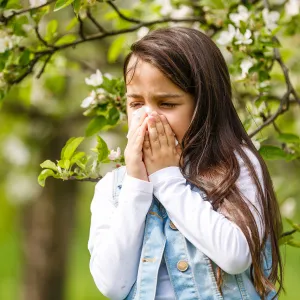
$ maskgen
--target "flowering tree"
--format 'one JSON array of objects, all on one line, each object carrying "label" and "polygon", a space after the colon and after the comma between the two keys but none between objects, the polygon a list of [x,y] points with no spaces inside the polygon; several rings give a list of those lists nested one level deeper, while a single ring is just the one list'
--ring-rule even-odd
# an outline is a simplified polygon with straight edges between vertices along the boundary
[{"label": "flowering tree", "polygon": [[[240,116],[246,129],[263,158],[267,160],[276,160],[295,161],[300,159],[300,139],[292,127],[279,126],[280,116],[289,115],[297,125],[300,105],[299,90],[300,86],[296,79],[296,75],[300,68],[296,64],[288,66],[286,62],[293,57],[300,58],[296,48],[286,49],[281,44],[291,43],[300,32],[300,0],[250,1],[226,0],[188,0],[184,1],[170,0],[145,0],[136,2],[128,9],[120,8],[117,1],[75,0],[29,0],[29,6],[25,6],[17,0],[1,0],[0,27],[0,98],[2,103],[13,88],[32,76],[40,78],[47,73],[64,50],[78,47],[79,45],[114,38],[109,47],[107,60],[112,63],[125,55],[128,50],[127,44],[139,39],[153,29],[165,26],[174,26],[181,25],[193,27],[206,33],[217,43],[227,60],[233,85],[234,100]],[[99,132],[113,128],[126,121],[125,88],[123,80],[95,69],[95,73],[84,80],[90,89],[90,93],[82,102],[83,115],[89,119],[84,135],[80,137],[73,137],[67,141],[56,161],[46,160],[41,164],[42,170],[37,181],[44,187],[46,178],[50,176],[61,180],[98,181],[102,177],[99,172],[101,164],[115,162],[117,167],[125,163],[120,147],[115,150],[109,148]],[[293,246],[300,247],[300,242],[294,238],[294,233],[300,230],[299,225],[288,219],[293,228],[288,232],[284,233],[281,242]],[[94,136],[97,142],[92,151],[95,155],[77,150],[86,137]],[[65,14],[68,24],[62,28],[56,18],[56,13]]]}]

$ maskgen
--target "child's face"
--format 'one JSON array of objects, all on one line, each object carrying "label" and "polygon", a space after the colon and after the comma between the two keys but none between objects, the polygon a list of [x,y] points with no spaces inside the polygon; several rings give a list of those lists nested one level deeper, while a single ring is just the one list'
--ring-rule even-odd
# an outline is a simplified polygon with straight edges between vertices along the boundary
[{"label": "child's face", "polygon": [[[192,96],[182,90],[164,75],[159,69],[148,63],[140,60],[136,67],[134,75],[132,79],[131,78],[133,71],[130,71],[127,76],[127,82],[131,79],[130,83],[127,86],[127,101],[126,106],[128,118],[128,123],[130,128],[133,112],[145,105],[151,108],[151,111],[155,111],[159,114],[165,115],[179,142],[181,142],[184,135],[191,121],[195,106],[194,100]],[[131,68],[135,64],[136,59],[133,55],[129,62],[127,69]],[[162,97],[166,94],[174,94],[166,97]],[[176,104],[173,108],[170,104]]]}]

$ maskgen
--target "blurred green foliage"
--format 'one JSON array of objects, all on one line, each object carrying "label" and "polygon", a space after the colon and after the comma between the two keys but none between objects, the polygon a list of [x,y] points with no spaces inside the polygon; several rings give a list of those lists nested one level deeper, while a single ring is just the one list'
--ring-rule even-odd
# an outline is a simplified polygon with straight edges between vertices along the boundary
[{"label": "blurred green foliage", "polygon": [[[65,180],[73,176],[78,179],[97,178],[119,163],[125,163],[123,158],[111,161],[108,157],[110,151],[118,146],[124,149],[126,138],[124,84],[121,79],[122,73],[122,60],[129,50],[129,46],[149,30],[165,26],[173,26],[176,22],[151,22],[164,16],[171,19],[190,18],[195,20],[179,24],[210,32],[214,31],[212,37],[220,47],[228,63],[233,83],[234,101],[247,132],[253,133],[253,141],[268,164],[283,215],[285,232],[297,227],[300,219],[300,174],[299,161],[300,149],[299,136],[300,130],[299,105],[296,97],[300,90],[299,77],[300,72],[299,33],[300,16],[296,6],[293,11],[287,6],[291,1],[270,1],[270,10],[266,10],[265,1],[256,1],[254,6],[248,0],[246,6],[240,7],[240,1],[205,0],[193,1],[125,1],[119,9],[114,9],[121,4],[115,2],[77,0],[73,1],[58,0],[48,2],[31,0],[29,13],[19,14],[26,7],[18,0],[0,1],[0,95],[2,106],[0,121],[0,204],[0,253],[1,257],[0,280],[0,299],[20,299],[25,259],[23,218],[30,205],[41,200],[43,189],[37,182],[41,162],[44,169],[38,179],[43,186],[48,175]],[[65,300],[102,299],[89,272],[89,254],[87,248],[90,217],[89,207],[93,194],[94,183],[81,181],[68,261]],[[281,247],[285,263],[285,285],[288,295],[282,295],[281,299],[298,299],[300,275],[300,250],[296,247],[300,238],[300,234],[295,232],[293,241],[288,242],[295,247],[285,245]],[[64,134],[66,146],[54,145],[61,154],[45,157],[41,151],[54,146],[49,143],[54,134]],[[263,127],[257,132],[264,122],[277,113],[281,103],[282,109],[275,122]],[[101,26],[110,33],[102,38]],[[96,70],[107,71],[100,79]],[[232,34],[230,25],[240,29]],[[285,66],[289,71],[287,77]]]}]

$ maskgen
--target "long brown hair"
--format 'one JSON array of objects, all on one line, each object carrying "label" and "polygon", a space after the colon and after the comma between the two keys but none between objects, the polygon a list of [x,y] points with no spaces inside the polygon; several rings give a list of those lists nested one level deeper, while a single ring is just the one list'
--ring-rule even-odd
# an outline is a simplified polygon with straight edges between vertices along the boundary
[{"label": "long brown hair", "polygon": [[[186,179],[206,192],[215,210],[220,209],[228,213],[227,217],[241,228],[248,242],[252,258],[251,274],[254,285],[261,298],[265,298],[269,290],[276,290],[275,285],[278,281],[279,287],[276,296],[283,290],[282,279],[283,275],[282,264],[279,247],[279,239],[282,232],[282,223],[279,208],[268,169],[245,130],[233,105],[230,77],[226,63],[221,52],[214,42],[205,34],[195,29],[182,27],[173,27],[171,28],[162,28],[154,30],[132,45],[124,63],[123,75],[126,83],[127,74],[136,66],[139,59],[155,66],[177,86],[194,97],[196,106],[190,125],[182,140],[182,157],[188,157],[188,161],[180,159],[180,170]],[[237,152],[244,161],[257,188],[259,201],[262,213],[261,218],[265,230],[261,244],[258,229],[247,200],[243,198],[236,185],[236,181],[240,174],[240,167],[234,152]],[[268,237],[270,238],[272,250],[272,267],[268,277],[264,275],[262,255]],[[244,146],[250,149],[258,160],[262,170],[263,182],[262,186],[251,161],[244,150]],[[223,271],[217,266],[217,282],[220,292],[223,279]],[[128,63],[133,54],[137,59],[136,63],[132,68],[127,69]],[[188,162],[192,166],[187,173],[187,166]]]}]

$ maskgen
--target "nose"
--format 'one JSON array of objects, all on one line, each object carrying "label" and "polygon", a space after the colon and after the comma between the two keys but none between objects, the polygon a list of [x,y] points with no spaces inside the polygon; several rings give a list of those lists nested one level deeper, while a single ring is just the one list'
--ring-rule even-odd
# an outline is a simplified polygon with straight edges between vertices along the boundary
[{"label": "nose", "polygon": [[160,109],[158,105],[154,104],[150,103],[152,104],[146,104],[145,107],[146,105],[146,110],[149,114],[153,111],[155,111],[159,114],[163,114],[163,113]]}]

